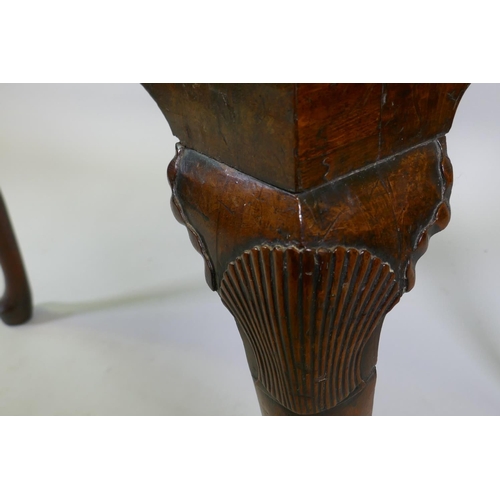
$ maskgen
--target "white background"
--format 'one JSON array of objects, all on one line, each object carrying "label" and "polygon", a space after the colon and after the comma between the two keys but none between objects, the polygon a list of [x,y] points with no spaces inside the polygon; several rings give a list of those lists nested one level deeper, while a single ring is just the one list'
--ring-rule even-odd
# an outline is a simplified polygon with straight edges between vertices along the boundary
[{"label": "white background", "polygon": [[[35,304],[35,316],[29,324],[11,329],[0,324],[0,415],[256,415],[260,413],[239,336],[230,314],[204,283],[202,259],[190,245],[185,228],[176,223],[169,209],[170,190],[164,174],[176,142],[163,115],[140,85],[28,85],[2,84],[0,88],[0,186],[9,209],[30,277]],[[417,265],[417,285],[387,317],[381,339],[374,415],[498,415],[500,411],[500,308],[498,304],[500,229],[496,227],[500,206],[497,186],[500,178],[500,86],[473,84],[462,99],[447,145],[456,175],[452,200],[452,221],[447,229],[433,237],[427,253]]]}]

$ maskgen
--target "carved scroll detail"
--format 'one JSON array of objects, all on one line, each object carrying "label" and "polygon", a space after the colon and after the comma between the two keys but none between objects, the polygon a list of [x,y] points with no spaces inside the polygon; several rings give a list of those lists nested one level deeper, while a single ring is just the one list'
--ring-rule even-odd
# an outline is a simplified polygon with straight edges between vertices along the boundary
[{"label": "carved scroll detail", "polygon": [[257,377],[271,395],[283,405],[298,414],[316,413],[336,405],[363,383],[361,371],[361,354],[374,329],[385,315],[398,302],[401,292],[396,277],[390,266],[366,251],[343,247],[310,249],[264,245],[255,247],[231,262],[223,276],[219,292],[223,302],[235,317],[242,331],[252,347],[258,367]]}]

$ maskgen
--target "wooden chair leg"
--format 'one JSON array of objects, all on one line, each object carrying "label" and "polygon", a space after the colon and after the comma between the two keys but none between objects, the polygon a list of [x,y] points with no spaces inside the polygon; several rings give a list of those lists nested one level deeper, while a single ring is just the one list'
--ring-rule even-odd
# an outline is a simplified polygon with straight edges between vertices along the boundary
[{"label": "wooden chair leg", "polygon": [[415,265],[426,249],[430,236],[446,227],[450,217],[449,199],[453,174],[444,139],[467,84],[192,84],[145,84],[181,142],[167,172],[172,189],[172,208],[177,219],[187,227],[191,241],[204,258],[207,281],[234,317],[243,341],[263,415],[371,415],[379,334],[384,317],[415,282]]},{"label": "wooden chair leg", "polygon": [[0,264],[3,270],[5,281],[5,291],[3,296],[0,300],[0,317],[5,324],[10,325],[18,325],[30,320],[32,313],[32,302],[30,289],[19,249],[9,217],[6,206],[0,192]]},{"label": "wooden chair leg", "polygon": [[263,415],[371,415],[379,332],[385,316],[413,284],[415,262],[424,252],[430,236],[445,227],[449,219],[448,198],[451,186],[451,172],[443,138],[410,151],[361,176],[353,176],[342,183],[329,183],[311,193],[290,194],[270,186],[200,154],[180,147],[176,158],[169,167],[169,178],[173,191],[173,209],[177,219],[188,227],[192,243],[205,258],[207,283],[219,293],[224,304],[234,316],[245,347]]}]

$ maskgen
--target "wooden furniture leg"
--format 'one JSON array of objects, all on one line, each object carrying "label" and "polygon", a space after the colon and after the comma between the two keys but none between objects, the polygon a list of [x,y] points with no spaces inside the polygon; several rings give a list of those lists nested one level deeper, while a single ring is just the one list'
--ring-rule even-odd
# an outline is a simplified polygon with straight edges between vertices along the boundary
[{"label": "wooden furniture leg", "polygon": [[5,291],[3,296],[0,300],[0,317],[5,324],[10,325],[18,325],[30,320],[32,313],[32,307],[31,294],[21,255],[16,240],[12,226],[9,219],[6,206],[0,192],[0,265],[3,270],[5,281]]},{"label": "wooden furniture leg", "polygon": [[449,198],[453,176],[445,139],[466,84],[192,84],[143,84],[166,117],[180,142],[167,174],[173,191],[172,207],[177,219],[187,227],[192,243],[204,258],[207,282],[237,320],[263,415],[370,415],[372,410],[379,334],[385,316],[405,292],[414,286],[416,261],[425,252],[430,236],[445,227],[450,219]]}]

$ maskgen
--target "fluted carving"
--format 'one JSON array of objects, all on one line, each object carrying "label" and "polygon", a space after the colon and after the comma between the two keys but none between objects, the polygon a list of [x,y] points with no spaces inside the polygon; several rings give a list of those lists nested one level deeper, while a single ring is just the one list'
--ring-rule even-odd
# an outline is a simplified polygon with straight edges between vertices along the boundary
[{"label": "fluted carving", "polygon": [[388,265],[366,251],[341,247],[334,248],[300,249],[293,247],[271,247],[264,245],[245,252],[228,266],[221,283],[220,295],[224,303],[234,316],[253,349],[258,368],[257,378],[272,396],[284,406],[298,414],[317,413],[338,404],[363,383],[360,364],[362,351],[377,324],[399,299],[400,291],[395,275]]},{"label": "fluted carving", "polygon": [[451,165],[442,139],[429,142],[337,181],[328,183],[312,191],[289,193],[276,189],[203,155],[180,146],[168,172],[173,192],[172,207],[178,220],[186,225],[195,248],[204,256],[207,284],[219,292],[224,303],[235,317],[241,332],[258,392],[262,390],[293,414],[318,414],[335,407],[363,388],[374,372],[376,353],[366,357],[368,366],[362,374],[363,354],[372,334],[403,292],[410,290],[415,283],[415,264],[426,250],[430,236],[445,227],[449,220],[449,197],[451,186]]}]

